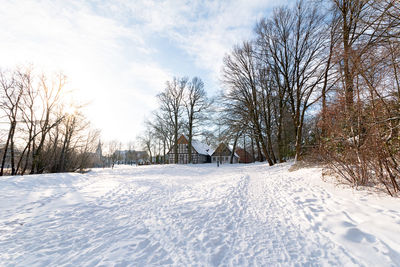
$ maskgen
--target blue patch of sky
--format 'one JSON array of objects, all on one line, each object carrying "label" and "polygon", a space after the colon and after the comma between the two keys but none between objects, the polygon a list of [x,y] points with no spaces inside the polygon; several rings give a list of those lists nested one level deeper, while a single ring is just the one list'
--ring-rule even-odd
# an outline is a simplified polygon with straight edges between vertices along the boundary
[{"label": "blue patch of sky", "polygon": [[187,77],[192,78],[196,76],[201,78],[205,83],[206,87],[208,87],[209,91],[215,91],[214,87],[211,87],[213,83],[211,78],[210,71],[206,69],[201,68],[196,64],[194,56],[187,53],[184,49],[179,46],[176,41],[170,39],[170,38],[158,35],[152,37],[147,41],[151,44],[155,51],[151,55],[151,59],[156,62],[161,68],[166,69],[174,76],[179,77]]}]

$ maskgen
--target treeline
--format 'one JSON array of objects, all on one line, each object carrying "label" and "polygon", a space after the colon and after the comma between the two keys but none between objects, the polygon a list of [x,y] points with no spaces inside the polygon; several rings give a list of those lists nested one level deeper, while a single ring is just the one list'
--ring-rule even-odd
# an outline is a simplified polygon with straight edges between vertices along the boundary
[{"label": "treeline", "polygon": [[150,163],[153,163],[151,158],[156,157],[156,163],[167,163],[167,159],[166,155],[171,149],[175,156],[173,162],[178,162],[177,148],[176,144],[180,134],[185,134],[188,139],[188,143],[189,155],[188,162],[192,163],[191,146],[194,137],[202,133],[204,124],[208,121],[207,115],[210,110],[213,101],[207,97],[203,81],[197,77],[190,79],[186,77],[181,78],[175,77],[172,81],[167,81],[164,91],[157,95],[159,105],[159,109],[154,112],[152,118],[146,121],[146,129],[139,139],[141,144],[149,154]]},{"label": "treeline", "polygon": [[132,164],[138,165],[145,164],[149,162],[148,154],[144,151],[139,151],[135,149],[134,142],[129,142],[125,144],[116,140],[111,140],[111,141],[98,145],[97,151],[96,153],[101,155],[101,162],[100,167],[109,167],[113,168],[115,164],[134,165]]},{"label": "treeline", "polygon": [[89,123],[79,109],[83,107],[67,105],[65,100],[67,96],[65,91],[66,77],[62,74],[49,76],[45,74],[36,74],[31,66],[9,70],[0,70],[0,96],[1,122],[3,134],[1,141],[1,164],[0,175],[8,174],[12,175],[37,174],[47,172],[61,172],[83,170],[93,165],[95,158],[94,154],[99,136],[98,131],[91,130]]},{"label": "treeline", "polygon": [[396,0],[371,1],[349,0],[327,0],[323,1],[299,1],[293,6],[285,6],[275,9],[269,17],[262,19],[256,24],[253,39],[236,46],[224,59],[223,76],[224,92],[222,98],[224,123],[238,136],[246,132],[254,137],[258,149],[271,165],[292,157],[297,161],[312,149],[337,175],[355,185],[382,184],[391,195],[400,190],[400,149],[399,123],[400,117],[400,6]]}]

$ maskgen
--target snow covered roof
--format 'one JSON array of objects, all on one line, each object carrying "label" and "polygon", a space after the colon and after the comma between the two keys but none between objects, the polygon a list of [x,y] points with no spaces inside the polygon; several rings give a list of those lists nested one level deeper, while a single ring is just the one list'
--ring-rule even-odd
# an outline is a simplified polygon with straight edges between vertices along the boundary
[{"label": "snow covered roof", "polygon": [[196,140],[192,140],[192,146],[199,154],[208,155],[212,155],[213,151],[208,145],[200,142]]},{"label": "snow covered roof", "polygon": [[[231,154],[233,150],[231,146],[229,146],[224,143],[220,143],[218,147],[211,153],[214,154],[215,152],[220,153],[225,150],[226,152],[226,149],[229,150],[230,154]],[[238,154],[235,152],[234,151],[234,156],[238,158],[239,158]],[[221,155],[219,154],[217,155],[213,155],[216,156]]]},{"label": "snow covered roof", "polygon": [[[203,155],[207,155],[211,156],[213,154],[214,150],[210,148],[207,144],[201,143],[201,142],[196,140],[192,140],[192,148],[198,153]],[[183,142],[186,144],[188,143],[188,139],[186,135],[182,134],[178,139],[178,143]],[[172,151],[173,151],[173,146],[172,146],[169,151],[168,154]]]}]

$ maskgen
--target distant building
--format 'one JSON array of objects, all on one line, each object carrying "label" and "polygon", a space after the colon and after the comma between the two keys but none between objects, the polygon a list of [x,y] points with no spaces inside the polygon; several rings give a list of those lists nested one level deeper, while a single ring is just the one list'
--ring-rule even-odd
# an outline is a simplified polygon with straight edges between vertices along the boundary
[{"label": "distant building", "polygon": [[106,158],[102,155],[102,145],[100,140],[99,142],[95,152],[90,154],[92,161],[92,166],[95,167],[100,168],[98,167],[103,167],[107,166]]},{"label": "distant building", "polygon": [[254,159],[252,155],[244,149],[242,148],[237,148],[235,152],[239,157],[239,163],[250,163],[254,162]]},{"label": "distant building", "polygon": [[102,157],[102,146],[100,140],[96,149],[96,152],[95,152],[97,156],[101,159]]},{"label": "distant building", "polygon": [[142,164],[146,163],[149,159],[149,154],[145,151],[125,150],[117,150],[116,152],[115,150],[116,160],[116,164],[125,164],[129,165],[136,164]]},{"label": "distant building", "polygon": [[137,164],[143,164],[147,162],[149,158],[149,156],[147,152],[145,151],[134,151],[135,153],[135,158],[134,163]]},{"label": "distant building", "polygon": [[[211,163],[211,156],[212,152],[211,148],[207,145],[200,142],[196,140],[192,140],[192,163],[196,164],[201,163]],[[178,140],[177,144],[178,164],[185,164],[189,163],[188,143],[188,139],[183,135],[181,135]],[[172,147],[168,153],[169,163],[171,164],[175,163],[174,147]]]},{"label": "distant building", "polygon": [[[211,157],[212,157],[212,163],[218,163],[216,162],[223,163],[230,163],[230,159],[232,154],[232,149],[229,148],[229,146],[223,143],[220,143],[220,144],[217,148],[213,153]],[[238,154],[234,153],[233,158],[233,162],[231,163],[237,163],[239,162],[239,158]]]}]

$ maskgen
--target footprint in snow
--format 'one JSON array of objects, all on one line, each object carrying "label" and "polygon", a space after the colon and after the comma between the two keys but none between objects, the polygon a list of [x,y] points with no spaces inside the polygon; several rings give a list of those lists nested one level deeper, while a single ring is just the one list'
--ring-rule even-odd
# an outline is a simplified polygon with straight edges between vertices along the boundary
[{"label": "footprint in snow", "polygon": [[355,227],[354,227],[347,230],[345,235],[343,236],[348,240],[357,243],[359,243],[364,239],[371,243],[375,242],[376,240],[375,236],[368,234],[362,231]]},{"label": "footprint in snow", "polygon": [[355,227],[355,225],[349,222],[345,221],[344,220],[341,224],[343,225],[341,226],[348,227]]}]

